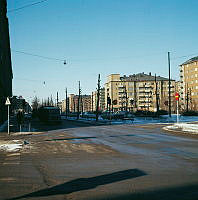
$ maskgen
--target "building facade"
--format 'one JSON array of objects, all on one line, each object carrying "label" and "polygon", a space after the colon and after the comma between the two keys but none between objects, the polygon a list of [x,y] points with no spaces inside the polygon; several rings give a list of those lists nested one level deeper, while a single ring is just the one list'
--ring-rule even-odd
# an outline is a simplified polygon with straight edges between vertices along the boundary
[{"label": "building facade", "polygon": [[181,103],[181,108],[184,110],[189,110],[198,111],[198,56],[196,57],[194,57],[188,60],[182,64],[180,66],[180,81],[181,87],[180,91]]},{"label": "building facade", "polygon": [[0,37],[1,35],[0,44],[0,124],[5,120],[6,120],[7,113],[7,109],[5,105],[6,98],[12,96],[12,77],[13,79],[11,60],[10,43],[9,32],[9,28],[7,14],[7,4],[6,0],[0,0]]},{"label": "building facade", "polygon": [[[136,111],[138,110],[157,111],[157,106],[162,110],[168,110],[169,79],[158,76],[152,76],[150,72],[149,75],[142,73],[138,73],[140,74],[135,74],[121,77],[120,74],[113,74],[109,75],[105,84],[105,108],[115,111],[121,110]],[[176,85],[174,80],[171,80],[171,104],[172,112],[175,112],[176,108],[175,95],[175,87]],[[109,97],[111,101],[110,107],[107,102]]]},{"label": "building facade", "polygon": [[[104,111],[105,109],[105,88],[101,88],[100,90],[99,105],[99,111]],[[92,105],[93,103],[92,107],[93,107],[92,111],[96,111],[97,105],[97,91],[93,91],[95,92],[92,92]]]},{"label": "building facade", "polygon": [[91,101],[92,103],[91,95],[82,95],[81,94],[80,99],[79,101],[79,97],[78,95],[70,94],[69,97],[69,111],[72,112],[77,112],[78,110],[78,100],[79,102],[79,111],[82,112],[87,112],[92,110],[92,108]]},{"label": "building facade", "polygon": [[[67,99],[67,102],[66,99],[62,100],[62,112],[65,113],[66,113],[66,109],[67,109],[67,113],[69,113],[69,96]],[[66,106],[66,104],[67,104],[67,105]]]}]

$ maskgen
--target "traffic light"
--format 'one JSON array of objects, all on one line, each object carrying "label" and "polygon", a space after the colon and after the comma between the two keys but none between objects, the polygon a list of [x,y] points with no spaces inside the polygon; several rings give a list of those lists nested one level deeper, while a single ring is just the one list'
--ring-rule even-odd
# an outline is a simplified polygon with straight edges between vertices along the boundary
[{"label": "traffic light", "polygon": [[111,105],[111,98],[109,97],[107,97],[107,104]]}]

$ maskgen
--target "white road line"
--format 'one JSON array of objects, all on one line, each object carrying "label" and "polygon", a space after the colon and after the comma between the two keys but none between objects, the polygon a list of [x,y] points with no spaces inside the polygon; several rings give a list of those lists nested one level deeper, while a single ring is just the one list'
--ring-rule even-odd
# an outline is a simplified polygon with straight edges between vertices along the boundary
[{"label": "white road line", "polygon": [[12,181],[16,181],[16,179],[12,177],[6,177],[4,178],[0,178],[0,181],[8,181],[8,182]]},{"label": "white road line", "polygon": [[12,154],[8,154],[5,156],[9,157],[16,156],[20,156],[20,153],[10,153]]},{"label": "white road line", "polygon": [[21,163],[19,162],[4,162],[3,165],[19,165]]}]

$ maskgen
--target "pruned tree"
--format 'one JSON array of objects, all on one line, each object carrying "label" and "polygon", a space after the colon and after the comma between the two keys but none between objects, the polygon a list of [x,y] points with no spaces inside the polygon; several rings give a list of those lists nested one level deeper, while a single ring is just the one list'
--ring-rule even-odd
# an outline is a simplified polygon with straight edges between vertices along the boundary
[{"label": "pruned tree", "polygon": [[37,110],[40,106],[40,101],[36,95],[32,101],[32,108],[33,110]]}]

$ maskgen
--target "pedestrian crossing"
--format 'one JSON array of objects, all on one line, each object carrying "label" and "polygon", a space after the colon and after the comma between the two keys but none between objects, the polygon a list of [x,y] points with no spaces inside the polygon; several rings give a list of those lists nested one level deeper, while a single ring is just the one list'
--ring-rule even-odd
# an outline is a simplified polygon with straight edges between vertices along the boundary
[{"label": "pedestrian crossing", "polygon": [[9,153],[11,154],[7,154],[5,159],[3,163],[3,165],[19,165],[20,163],[20,153]]},{"label": "pedestrian crossing", "polygon": [[[20,165],[20,158],[21,154],[18,152],[10,152],[6,154],[4,158],[3,162],[1,162],[0,169],[1,169],[0,178],[0,185],[10,183],[16,182],[17,181],[15,175],[17,174],[13,174],[12,170],[13,169],[11,168],[16,169],[16,166]],[[9,168],[9,170],[10,168],[9,173],[6,174],[7,176],[4,175],[3,171],[7,169]]]}]

